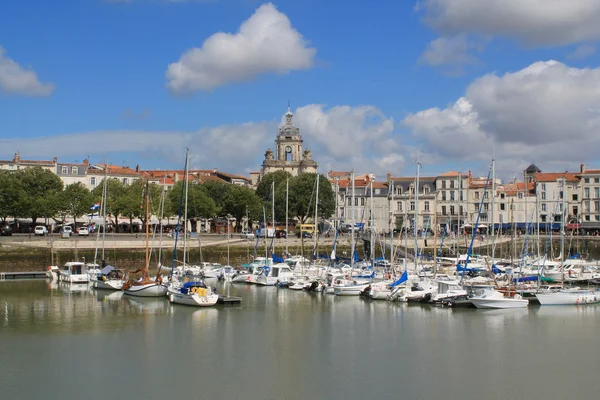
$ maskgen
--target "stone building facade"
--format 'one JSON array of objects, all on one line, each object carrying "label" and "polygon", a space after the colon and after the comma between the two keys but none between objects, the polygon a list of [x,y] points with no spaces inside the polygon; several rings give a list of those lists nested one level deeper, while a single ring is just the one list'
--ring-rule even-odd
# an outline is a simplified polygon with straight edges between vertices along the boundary
[{"label": "stone building facade", "polygon": [[299,128],[293,125],[293,114],[289,108],[285,116],[286,121],[283,126],[279,128],[279,133],[276,138],[275,143],[275,152],[269,148],[265,153],[265,158],[262,164],[261,177],[270,172],[281,171],[289,172],[292,176],[296,176],[302,173],[317,173],[318,165],[312,158],[312,152],[308,149],[303,149],[303,140]]}]

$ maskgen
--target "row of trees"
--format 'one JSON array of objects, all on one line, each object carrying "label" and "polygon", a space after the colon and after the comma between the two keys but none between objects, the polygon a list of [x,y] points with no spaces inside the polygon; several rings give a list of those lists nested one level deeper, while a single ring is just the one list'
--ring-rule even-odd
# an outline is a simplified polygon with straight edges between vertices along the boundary
[{"label": "row of trees", "polygon": [[[230,216],[236,219],[239,230],[247,213],[251,220],[261,220],[266,209],[267,219],[271,220],[272,183],[275,182],[275,219],[281,221],[286,219],[286,193],[288,197],[289,217],[304,222],[314,215],[316,184],[316,174],[304,174],[294,177],[282,171],[264,175],[256,191],[249,188],[215,181],[210,181],[203,184],[189,183],[188,188],[187,214],[189,219],[224,217]],[[22,218],[31,218],[35,225],[38,218],[64,218],[69,215],[75,219],[89,213],[92,205],[102,200],[103,181],[91,192],[81,183],[74,183],[64,187],[59,177],[50,171],[37,167],[14,171],[0,171],[0,218],[4,224],[7,217]],[[145,214],[143,205],[144,181],[140,179],[130,185],[125,185],[117,179],[109,179],[107,183],[106,200],[106,210],[109,215],[131,219],[140,218],[145,224]],[[180,181],[167,191],[163,199],[161,185],[149,184],[149,215],[161,215],[161,202],[164,201],[164,216],[179,215],[183,210],[183,186],[184,182]],[[321,174],[319,181],[319,215],[327,219],[335,212],[335,197],[330,182]]]}]

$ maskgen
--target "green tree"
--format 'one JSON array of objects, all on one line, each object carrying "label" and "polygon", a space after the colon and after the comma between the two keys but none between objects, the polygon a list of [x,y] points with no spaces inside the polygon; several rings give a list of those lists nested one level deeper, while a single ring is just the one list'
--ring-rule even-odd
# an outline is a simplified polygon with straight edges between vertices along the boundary
[{"label": "green tree", "polygon": [[[289,185],[289,209],[290,215],[297,217],[300,223],[304,223],[309,217],[314,217],[314,212],[316,192],[316,180],[317,174],[311,173],[303,173],[290,180]],[[329,218],[335,212],[335,196],[331,184],[324,175],[321,174],[319,180],[319,192],[318,215],[323,218]]]},{"label": "green tree", "polygon": [[270,201],[271,197],[272,189],[272,183],[274,180],[276,189],[282,184],[285,187],[286,180],[289,178],[291,183],[292,176],[288,172],[282,171],[275,171],[277,172],[266,173],[261,179],[257,187],[256,192],[259,198],[263,199],[263,201]]},{"label": "green tree", "polygon": [[228,189],[231,185],[227,183],[218,181],[209,181],[199,186],[214,201],[216,208],[215,215],[219,216],[223,216],[225,215],[223,210],[225,205],[225,201],[226,195]]},{"label": "green tree", "polygon": [[39,217],[51,218],[57,214],[59,209],[59,199],[63,186],[62,182],[58,176],[50,171],[39,167],[18,170],[17,178],[21,181],[25,196],[23,203],[23,214],[31,219],[34,225]]},{"label": "green tree", "polygon": [[88,213],[93,202],[94,198],[92,194],[83,183],[78,182],[66,186],[65,188],[58,197],[58,210],[63,216],[70,215],[74,218],[75,226],[77,221],[77,217]]},{"label": "green tree", "polygon": [[223,210],[224,215],[232,215],[236,220],[236,225],[238,233],[242,227],[242,220],[245,219],[247,211],[250,220],[262,219],[262,208],[263,202],[252,189],[246,187],[235,185],[228,185],[227,189],[224,194],[223,205]]},{"label": "green tree", "polygon": [[[106,183],[106,213],[113,216],[115,221],[115,229],[118,233],[118,218],[121,214],[121,204],[119,204],[118,199],[125,195],[126,187],[121,181],[115,178],[107,178]],[[95,202],[102,202],[102,196],[104,184],[104,178],[97,187],[92,190]]]},{"label": "green tree", "polygon": [[[188,220],[199,218],[210,218],[216,216],[217,207],[214,201],[199,184],[190,183],[188,187],[187,212]],[[185,205],[181,200],[185,202],[185,198],[181,198],[181,192],[184,182],[179,180],[168,193],[170,210],[173,215],[179,215],[181,205],[181,209],[182,217]]]},{"label": "green tree", "polygon": [[6,221],[6,218],[10,216],[14,218],[24,216],[24,210],[22,206],[24,204],[26,196],[20,179],[18,179],[17,175],[14,171],[0,170],[0,218],[5,225]]}]

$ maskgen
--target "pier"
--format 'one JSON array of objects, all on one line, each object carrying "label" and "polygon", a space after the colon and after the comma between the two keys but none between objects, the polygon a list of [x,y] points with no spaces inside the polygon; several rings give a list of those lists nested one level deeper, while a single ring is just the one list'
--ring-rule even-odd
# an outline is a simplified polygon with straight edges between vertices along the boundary
[{"label": "pier", "polygon": [[0,281],[5,280],[31,279],[43,279],[47,278],[46,271],[35,271],[33,272],[0,272]]}]

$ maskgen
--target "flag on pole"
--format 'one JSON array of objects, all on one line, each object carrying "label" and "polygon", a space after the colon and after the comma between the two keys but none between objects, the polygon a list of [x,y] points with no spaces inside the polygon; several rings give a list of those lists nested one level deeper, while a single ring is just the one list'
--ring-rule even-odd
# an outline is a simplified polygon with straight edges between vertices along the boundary
[{"label": "flag on pole", "polygon": [[100,208],[100,203],[95,203],[94,205],[90,207],[90,210],[99,210]]}]

